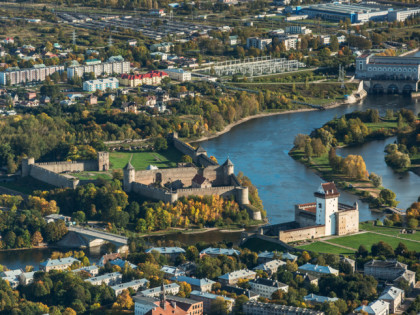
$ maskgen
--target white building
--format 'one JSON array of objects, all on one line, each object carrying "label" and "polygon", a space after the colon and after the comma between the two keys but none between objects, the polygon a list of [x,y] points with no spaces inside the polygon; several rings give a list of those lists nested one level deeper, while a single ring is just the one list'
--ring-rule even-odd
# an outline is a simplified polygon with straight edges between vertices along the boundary
[{"label": "white building", "polygon": [[251,287],[251,291],[252,291],[258,294],[262,297],[266,298],[271,299],[273,293],[279,290],[281,290],[285,292],[289,292],[288,291],[289,286],[276,280],[273,280],[261,278],[257,278],[257,279],[250,281],[249,283]]},{"label": "white building", "polygon": [[44,81],[47,77],[55,72],[63,73],[64,69],[64,66],[53,66],[47,67],[43,65],[36,65],[32,68],[22,69],[16,68],[18,69],[12,69],[9,71],[0,72],[0,85],[6,85],[10,82],[10,85],[16,85],[24,83],[36,82],[40,82]]},{"label": "white building", "polygon": [[183,69],[166,69],[165,71],[169,76],[171,79],[176,80],[180,82],[190,81],[191,79],[191,72],[184,71]]},{"label": "white building", "polygon": [[118,272],[113,272],[115,273],[109,273],[99,276],[86,279],[85,281],[90,283],[93,285],[100,285],[103,283],[107,285],[112,286],[121,283],[122,279],[122,274]]},{"label": "white building", "polygon": [[389,312],[392,314],[396,313],[397,310],[403,302],[404,301],[405,293],[404,291],[396,287],[390,286],[392,287],[388,287],[383,291],[378,300],[382,300],[389,303]]},{"label": "white building", "polygon": [[355,313],[358,314],[380,315],[389,315],[389,303],[384,301],[378,300],[373,302],[368,305],[363,305],[355,309]]},{"label": "white building", "polygon": [[305,26],[293,25],[291,26],[287,26],[285,30],[285,33],[288,34],[296,34],[305,35],[313,33],[311,32],[313,31]]},{"label": "white building", "polygon": [[116,296],[117,296],[123,292],[123,290],[129,289],[130,288],[134,290],[135,291],[139,290],[141,288],[145,288],[149,282],[148,280],[144,279],[140,279],[138,280],[134,280],[129,282],[118,284],[110,287],[114,290]]},{"label": "white building", "polygon": [[260,270],[267,273],[270,276],[275,273],[277,272],[278,268],[287,264],[283,261],[279,260],[273,260],[261,264],[253,268],[253,270]]},{"label": "white building", "polygon": [[409,18],[420,13],[420,8],[405,8],[401,10],[394,10],[389,12],[388,15],[388,21],[392,22],[395,21],[404,21]]},{"label": "white building", "polygon": [[218,277],[219,281],[223,284],[225,285],[236,284],[239,280],[244,279],[255,279],[256,275],[256,272],[247,269],[243,269],[241,270],[240,270],[224,274],[224,275]]},{"label": "white building", "polygon": [[[161,295],[162,291],[162,287],[160,286],[158,287],[157,287],[141,291],[140,293],[142,296],[151,297],[157,297]],[[170,295],[175,295],[179,293],[180,286],[179,285],[175,283],[170,283],[172,284],[164,285],[164,288],[165,294]]]},{"label": "white building", "polygon": [[83,90],[86,91],[90,92],[94,92],[98,90],[104,91],[109,88],[112,89],[117,89],[119,86],[119,82],[117,78],[108,78],[104,79],[101,79],[91,80],[83,82]]},{"label": "white building", "polygon": [[115,62],[107,62],[98,64],[86,65],[72,66],[67,68],[67,75],[68,79],[72,79],[76,74],[78,77],[82,77],[84,73],[93,73],[97,77],[105,75],[119,74],[126,73],[130,73],[130,62],[126,61],[117,61]]},{"label": "white building", "polygon": [[261,50],[265,48],[272,43],[272,39],[270,38],[266,39],[255,37],[250,37],[252,38],[247,38],[247,44],[246,46],[248,49],[252,47],[257,48]]},{"label": "white building", "polygon": [[193,290],[190,295],[190,299],[203,302],[203,307],[205,315],[206,314],[210,314],[211,307],[211,303],[218,298],[223,298],[227,303],[228,308],[229,312],[231,311],[233,306],[235,302],[235,300],[231,298],[223,296],[210,293]]}]

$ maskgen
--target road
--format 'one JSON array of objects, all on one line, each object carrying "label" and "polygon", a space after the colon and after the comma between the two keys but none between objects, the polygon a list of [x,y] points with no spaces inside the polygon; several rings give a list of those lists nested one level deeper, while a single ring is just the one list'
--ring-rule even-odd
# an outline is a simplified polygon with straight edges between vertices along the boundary
[{"label": "road", "polygon": [[128,242],[128,238],[126,237],[106,232],[78,227],[72,227],[72,226],[67,229],[70,231],[94,238],[106,240],[111,242],[121,244],[126,246]]}]

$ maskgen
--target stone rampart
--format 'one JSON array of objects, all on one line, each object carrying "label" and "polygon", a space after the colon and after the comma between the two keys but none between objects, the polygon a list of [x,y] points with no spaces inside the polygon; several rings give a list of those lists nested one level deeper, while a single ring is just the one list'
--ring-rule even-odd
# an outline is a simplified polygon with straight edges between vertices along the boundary
[{"label": "stone rampart", "polygon": [[94,171],[98,171],[98,162],[95,160],[88,160],[86,161],[74,161],[56,162],[38,163],[34,164],[48,170],[49,170],[56,173],[71,172]]},{"label": "stone rampart", "polygon": [[176,201],[178,197],[177,193],[171,193],[163,189],[159,188],[157,188],[142,184],[140,183],[135,182],[131,183],[131,190],[147,198],[158,200],[160,200],[164,202],[168,202],[172,203]]},{"label": "stone rampart", "polygon": [[235,174],[232,174],[230,177],[231,181],[231,185],[236,186],[241,186],[240,182],[239,181],[239,180]]},{"label": "stone rampart", "polygon": [[191,146],[176,138],[173,138],[173,144],[175,148],[185,155],[187,155],[194,159],[195,157],[195,149]]},{"label": "stone rampart", "polygon": [[279,240],[283,242],[287,243],[305,240],[318,238],[324,236],[325,236],[325,225],[316,225],[318,226],[307,227],[281,231],[279,231]]},{"label": "stone rampart", "polygon": [[206,155],[202,154],[198,156],[198,163],[204,167],[213,166],[217,166],[218,164],[218,163],[214,161]]},{"label": "stone rampart", "polygon": [[237,197],[236,196],[236,190],[234,186],[223,186],[219,187],[199,188],[193,188],[181,189],[177,189],[178,197],[185,196],[197,195],[201,196],[214,195],[219,195],[225,198],[231,196]]},{"label": "stone rampart", "polygon": [[59,174],[44,168],[38,165],[32,165],[30,171],[30,176],[54,186],[59,187],[63,187],[75,189],[79,183],[79,180],[69,175],[65,175]]},{"label": "stone rampart", "polygon": [[352,234],[359,232],[359,214],[358,207],[357,209],[344,211],[340,211],[335,214],[336,216],[336,229],[335,234],[339,235],[343,235]]},{"label": "stone rampart", "polygon": [[143,184],[148,185],[157,182],[165,183],[170,182],[174,182],[178,180],[182,182],[184,186],[188,187],[192,185],[192,180],[199,171],[194,167],[180,167],[178,168],[161,169],[153,170],[148,170],[136,171],[135,177],[135,181]]}]

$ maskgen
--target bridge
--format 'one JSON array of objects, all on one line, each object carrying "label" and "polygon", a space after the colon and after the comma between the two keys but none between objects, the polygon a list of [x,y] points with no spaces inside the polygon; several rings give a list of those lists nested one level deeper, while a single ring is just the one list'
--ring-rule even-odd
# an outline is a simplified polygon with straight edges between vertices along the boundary
[{"label": "bridge", "polygon": [[117,247],[119,252],[123,252],[128,251],[128,238],[126,237],[115,234],[97,230],[89,228],[76,227],[70,226],[68,228],[69,232],[72,232],[80,236],[85,240],[88,247],[94,247],[103,245],[107,243],[112,243]]},{"label": "bridge", "polygon": [[394,207],[387,207],[385,210],[385,212],[390,213],[394,213],[404,216],[406,215],[406,212],[402,209]]}]

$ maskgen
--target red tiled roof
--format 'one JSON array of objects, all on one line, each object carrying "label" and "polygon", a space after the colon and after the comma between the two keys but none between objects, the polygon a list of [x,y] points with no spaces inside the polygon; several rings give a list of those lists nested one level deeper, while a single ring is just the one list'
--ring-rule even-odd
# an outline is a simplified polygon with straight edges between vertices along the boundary
[{"label": "red tiled roof", "polygon": [[194,182],[200,185],[204,183],[206,180],[207,179],[199,174],[196,174],[192,180]]},{"label": "red tiled roof", "polygon": [[134,75],[126,74],[122,74],[121,77],[123,79],[127,79],[131,80],[148,78],[159,77],[164,77],[169,75],[165,72],[161,71],[157,71],[153,70],[155,71],[151,71],[145,74],[138,74]]},{"label": "red tiled roof", "polygon": [[309,207],[302,209],[301,210],[313,213],[316,213],[316,206],[312,207]]},{"label": "red tiled roof", "polygon": [[334,182],[330,182],[328,183],[323,183],[321,184],[323,189],[325,193],[325,195],[335,195],[339,194],[338,189],[336,187]]}]

